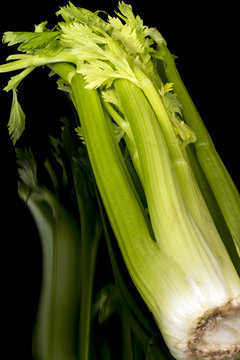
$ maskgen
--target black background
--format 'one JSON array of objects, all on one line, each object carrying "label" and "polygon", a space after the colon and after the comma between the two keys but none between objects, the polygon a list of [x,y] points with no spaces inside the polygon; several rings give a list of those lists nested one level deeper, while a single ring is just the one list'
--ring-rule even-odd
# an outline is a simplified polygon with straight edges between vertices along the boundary
[{"label": "black background", "polygon": [[[239,69],[239,35],[237,2],[231,1],[218,3],[198,1],[191,2],[157,1],[149,0],[145,2],[131,1],[135,14],[139,14],[147,26],[156,26],[165,38],[171,51],[178,56],[176,62],[185,84],[208,128],[218,151],[234,180],[239,188]],[[8,354],[7,358],[12,359],[16,355],[25,359],[31,359],[31,333],[39,294],[41,261],[40,255],[41,251],[39,238],[35,226],[27,209],[17,195],[17,172],[14,148],[8,135],[7,124],[11,103],[11,94],[0,91],[0,152],[1,240],[1,292],[3,317],[2,328],[4,334],[2,352]],[[46,132],[55,134],[54,126],[62,114],[71,110],[62,93],[56,91],[55,79],[47,79],[49,72],[39,69],[26,78],[19,87],[19,99],[26,114],[26,130],[18,146],[26,144],[43,157],[47,144]],[[55,13],[59,7],[66,5],[65,1],[43,0],[39,2],[19,1],[13,3],[9,1],[0,6],[0,34],[6,31],[33,31],[33,25],[49,19],[50,26],[55,24]],[[112,14],[117,5],[116,1],[103,0],[100,2],[90,1],[75,1],[74,5],[85,7],[91,10],[103,9]],[[0,44],[0,63],[4,62],[6,57],[16,49]],[[9,74],[0,74],[0,89],[5,86],[9,78]]]}]

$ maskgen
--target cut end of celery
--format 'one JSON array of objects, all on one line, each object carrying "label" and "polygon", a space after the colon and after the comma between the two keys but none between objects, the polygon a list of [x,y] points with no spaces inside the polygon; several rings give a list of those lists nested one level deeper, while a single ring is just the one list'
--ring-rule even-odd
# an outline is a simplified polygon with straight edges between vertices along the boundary
[{"label": "cut end of celery", "polygon": [[188,347],[191,351],[194,358],[198,359],[227,360],[240,360],[240,296],[236,299],[234,299],[217,308],[207,311],[199,320],[191,339],[188,343]]}]

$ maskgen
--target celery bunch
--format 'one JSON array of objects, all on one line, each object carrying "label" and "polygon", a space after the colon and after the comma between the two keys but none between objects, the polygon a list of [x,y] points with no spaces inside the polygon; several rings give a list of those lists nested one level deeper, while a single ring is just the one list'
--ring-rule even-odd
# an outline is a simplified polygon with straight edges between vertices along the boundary
[{"label": "celery bunch", "polygon": [[238,359],[240,350],[240,290],[239,267],[240,243],[240,199],[238,191],[215,149],[212,141],[182,82],[164,38],[157,30],[144,25],[140,17],[134,15],[131,6],[120,1],[116,17],[108,16],[106,21],[101,17],[101,13],[75,7],[71,2],[56,13],[63,18],[53,29],[47,29],[47,22],[39,24],[33,32],[6,32],[2,40],[10,45],[18,44],[20,53],[9,56],[9,62],[0,66],[0,72],[22,70],[19,74],[12,77],[4,90],[13,90],[13,102],[8,126],[14,145],[25,128],[25,116],[17,99],[18,84],[37,67],[46,65],[59,77],[58,88],[67,92],[78,115],[77,133],[86,148],[98,191],[123,258],[133,282],[153,316],[172,355],[177,359]]}]

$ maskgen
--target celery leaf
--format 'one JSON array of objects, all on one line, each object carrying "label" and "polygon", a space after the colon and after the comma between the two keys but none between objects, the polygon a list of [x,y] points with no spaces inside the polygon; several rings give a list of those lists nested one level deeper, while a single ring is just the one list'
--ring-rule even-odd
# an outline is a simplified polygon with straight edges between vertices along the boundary
[{"label": "celery leaf", "polygon": [[75,21],[79,22],[83,24],[91,25],[97,27],[102,30],[107,32],[110,28],[110,25],[98,16],[97,12],[95,13],[92,12],[86,9],[82,8],[75,7],[71,2],[69,2],[69,6],[60,7],[60,9],[57,13],[57,15],[61,15],[65,22],[71,22]]},{"label": "celery leaf", "polygon": [[196,135],[194,131],[180,118],[182,115],[182,107],[180,103],[176,94],[172,92],[170,92],[172,89],[172,83],[168,83],[163,86],[166,93],[165,93],[163,97],[163,101],[166,109],[172,122],[175,133],[180,136],[181,140],[183,141],[182,145],[185,147],[187,144],[192,143],[196,141]]},{"label": "celery leaf", "polygon": [[[119,3],[119,9],[121,13],[117,13],[118,18],[113,18],[109,16],[109,22],[113,28],[112,35],[113,38],[120,41],[127,52],[132,55],[139,64],[139,59],[138,55],[140,55],[140,58],[143,65],[145,65],[149,62],[150,58],[150,53],[156,51],[151,47],[154,43],[152,39],[148,35],[148,27],[144,25],[142,19],[138,16],[134,16],[131,5],[128,5],[123,2]],[[125,24],[122,23],[119,18],[124,20]]]},{"label": "celery leaf", "polygon": [[10,115],[8,126],[9,133],[12,139],[14,145],[15,145],[17,140],[19,139],[23,132],[25,128],[25,115],[18,101],[17,96],[17,90],[13,88],[13,97]]},{"label": "celery leaf", "polygon": [[84,145],[85,143],[85,141],[82,129],[79,125],[79,127],[75,128],[75,130],[78,136]]},{"label": "celery leaf", "polygon": [[122,108],[121,102],[119,97],[118,96],[117,92],[113,89],[112,88],[101,92],[102,97],[104,101],[110,103],[114,105],[119,109],[121,110]]},{"label": "celery leaf", "polygon": [[20,73],[12,77],[11,78],[8,83],[8,85],[3,89],[7,92],[11,90],[16,90],[17,87],[22,80],[36,67],[32,66],[29,66],[31,67],[27,68]]},{"label": "celery leaf", "polygon": [[32,54],[41,49],[51,48],[56,47],[54,43],[56,40],[59,34],[58,30],[53,32],[51,31],[45,31],[43,32],[5,32],[3,37],[3,41],[4,43],[8,43],[8,47],[16,44],[20,44],[18,48],[19,51],[24,52],[28,54]]}]

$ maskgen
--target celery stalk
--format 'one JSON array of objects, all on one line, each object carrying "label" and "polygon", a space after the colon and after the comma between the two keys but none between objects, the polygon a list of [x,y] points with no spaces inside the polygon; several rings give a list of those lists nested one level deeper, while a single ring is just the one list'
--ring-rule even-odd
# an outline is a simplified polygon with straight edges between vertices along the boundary
[{"label": "celery stalk", "polygon": [[[119,80],[114,83],[124,106],[125,110],[128,114],[127,118],[131,119],[131,125],[136,138],[139,155],[145,170],[144,181],[153,229],[161,251],[157,250],[148,234],[147,230],[140,221],[136,226],[140,208],[132,206],[139,202],[126,192],[127,199],[125,203],[125,192],[129,186],[124,174],[122,163],[111,135],[111,129],[105,119],[100,104],[96,90],[84,89],[84,83],[80,76],[76,75],[71,82],[83,131],[93,170],[101,196],[128,269],[139,291],[151,310],[169,346],[171,341],[167,334],[169,325],[164,318],[168,314],[173,313],[175,297],[170,295],[171,281],[175,284],[175,291],[185,296],[182,300],[187,306],[186,311],[189,312],[191,299],[196,297],[197,283],[201,283],[210,306],[217,305],[214,293],[218,292],[219,305],[228,299],[228,290],[235,297],[238,293],[239,281],[226,253],[224,257],[225,264],[214,254],[213,249],[209,248],[187,211],[178,189],[175,176],[168,160],[169,155],[161,156],[167,148],[164,139],[161,140],[162,144],[159,150],[161,136],[157,128],[157,122],[153,121],[155,117],[140,90],[130,83]],[[155,297],[159,290],[160,304],[156,304],[152,297],[151,292],[144,280],[151,277],[151,285],[155,290]],[[172,217],[169,212],[172,197],[174,203],[175,215],[173,224]],[[141,233],[141,248],[137,241],[137,237],[130,234],[133,230]],[[151,267],[146,258],[142,258],[145,249],[151,256]],[[166,235],[165,230],[171,233],[172,241],[165,242]],[[171,346],[171,351],[179,358],[178,349]],[[199,266],[196,266],[196,258],[193,253],[200,255]],[[162,177],[166,177],[167,186],[163,189],[164,183]],[[188,278],[184,277],[182,271],[192,275]],[[155,280],[156,271],[161,275]],[[161,184],[161,191],[159,192],[157,183]],[[163,297],[163,291],[171,296]],[[168,281],[165,277],[165,270],[168,274]],[[189,331],[188,327],[186,322],[185,332]],[[121,194],[116,190],[121,187]],[[187,286],[192,287],[193,294]],[[162,310],[156,312],[156,307]],[[172,182],[172,191],[169,190]],[[161,263],[155,262],[158,258]],[[123,180],[125,185],[120,185]],[[204,312],[203,308],[198,313]],[[164,201],[160,199],[164,195]],[[166,314],[163,318],[160,314]],[[178,226],[178,215],[180,220]],[[166,207],[160,205],[164,203]],[[179,211],[176,206],[180,206]],[[147,236],[146,241],[143,236]],[[178,296],[176,301],[180,300]],[[171,305],[169,303],[171,297]]]},{"label": "celery stalk", "polygon": [[[127,172],[122,156],[118,147],[109,122],[105,119],[104,114],[97,91],[84,89],[85,83],[81,75],[77,74],[73,77],[71,84],[77,107],[91,164],[93,169],[97,185],[120,248],[129,271],[139,291],[151,308],[157,313],[157,305],[154,305],[155,302],[154,289],[149,286],[147,279],[156,276],[156,286],[157,286],[157,276],[159,264],[158,254],[159,250],[150,235],[143,211]],[[147,259],[145,255],[147,253],[151,255]],[[146,297],[146,292],[151,294]]]},{"label": "celery stalk", "polygon": [[239,220],[240,214],[240,198],[239,193],[228,172],[216,150],[209,134],[186,88],[183,83],[172,56],[167,47],[163,44],[160,44],[163,54],[163,60],[164,70],[168,80],[173,83],[174,90],[178,97],[182,105],[183,114],[186,122],[197,134],[197,139],[194,145],[196,149],[197,157],[202,168],[215,196],[223,215],[232,235],[237,250],[240,257],[240,241],[239,237],[240,231],[240,224]]},{"label": "celery stalk", "polygon": [[231,234],[220,209],[215,197],[202,169],[199,163],[195,153],[195,149],[193,144],[191,144],[186,149],[191,165],[193,171],[196,179],[200,188],[215,225],[222,240],[225,246],[238,273],[240,275],[239,257],[233,240]]},{"label": "celery stalk", "polygon": [[[77,132],[85,144],[98,190],[127,268],[134,283],[153,316],[173,356],[178,360],[197,360],[217,357],[221,360],[238,358],[240,349],[239,344],[240,279],[225,248],[204,198],[210,199],[207,193],[203,194],[206,178],[218,203],[238,249],[239,245],[239,194],[215,150],[210,137],[192,105],[180,79],[162,36],[156,31],[145,26],[139,16],[134,16],[131,6],[120,1],[118,18],[108,16],[107,22],[97,13],[93,13],[85,9],[77,8],[72,4],[61,8],[58,14],[64,19],[50,32],[45,23],[40,25],[34,33],[6,33],[4,39],[10,44],[19,44],[19,50],[28,54],[11,56],[12,64],[0,66],[0,72],[27,68],[12,78],[5,90],[14,92],[14,101],[9,123],[10,132],[15,143],[24,129],[24,118],[16,97],[16,91],[19,84],[35,67],[46,64],[62,77],[61,88],[67,88],[79,118]],[[139,179],[132,177],[131,167],[126,166],[123,149],[128,151]],[[198,163],[193,170],[193,157],[187,148],[191,142],[195,144]],[[165,74],[170,83],[164,83],[164,77],[157,70],[157,64],[160,59],[165,66]],[[119,142],[114,130],[116,124],[123,134]],[[196,174],[201,174],[201,186],[197,183]],[[76,188],[82,184],[75,178]],[[144,195],[137,194],[139,187]],[[83,356],[87,358],[87,348]]]},{"label": "celery stalk", "polygon": [[90,355],[91,337],[92,330],[91,327],[91,316],[93,291],[94,275],[99,241],[102,233],[102,226],[96,205],[91,197],[87,188],[88,181],[84,173],[79,168],[78,164],[73,164],[73,175],[79,212],[81,233],[80,262],[81,277],[80,278],[81,285],[80,304],[79,342],[79,350],[78,357],[82,360],[88,360]]}]

